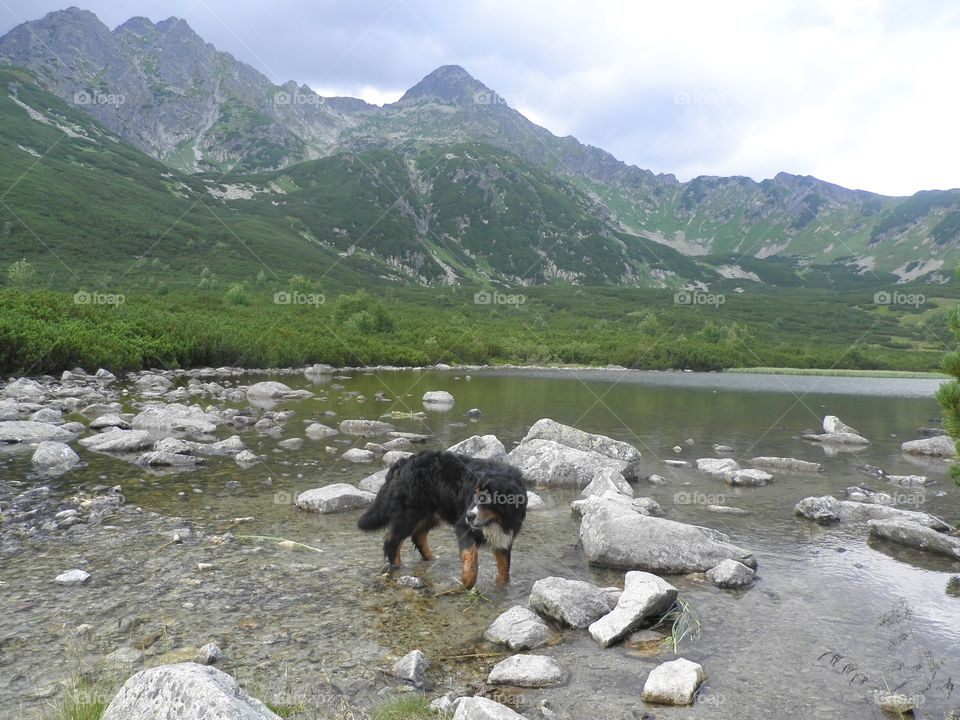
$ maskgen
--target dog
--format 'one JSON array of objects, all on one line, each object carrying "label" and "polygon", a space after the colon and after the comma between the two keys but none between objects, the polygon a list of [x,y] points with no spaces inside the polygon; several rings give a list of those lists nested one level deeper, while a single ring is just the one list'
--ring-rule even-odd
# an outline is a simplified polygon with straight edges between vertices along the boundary
[{"label": "dog", "polygon": [[512,546],[525,518],[527,496],[523,474],[510,464],[494,460],[473,458],[446,451],[426,450],[397,462],[388,471],[385,483],[372,504],[358,520],[358,527],[365,531],[388,528],[383,547],[388,572],[401,566],[401,544],[409,537],[424,560],[435,559],[428,543],[428,532],[442,521],[452,524],[457,535],[462,569],[461,583],[469,590],[476,584],[478,572],[478,546],[486,544],[491,545],[497,564],[497,584],[502,586],[509,582]]}]

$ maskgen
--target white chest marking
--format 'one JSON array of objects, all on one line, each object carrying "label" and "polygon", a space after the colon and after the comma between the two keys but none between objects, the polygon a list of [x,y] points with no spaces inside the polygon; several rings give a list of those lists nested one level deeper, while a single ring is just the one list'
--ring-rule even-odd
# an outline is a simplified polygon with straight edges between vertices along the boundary
[{"label": "white chest marking", "polygon": [[497,523],[492,523],[483,528],[483,532],[486,540],[493,548],[505,550],[511,548],[513,540],[513,533],[504,531],[502,527]]}]

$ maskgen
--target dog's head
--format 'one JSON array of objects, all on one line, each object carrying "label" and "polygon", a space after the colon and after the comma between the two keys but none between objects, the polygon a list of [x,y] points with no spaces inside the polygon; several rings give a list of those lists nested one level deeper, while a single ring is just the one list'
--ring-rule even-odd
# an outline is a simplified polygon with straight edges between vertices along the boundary
[{"label": "dog's head", "polygon": [[516,523],[512,520],[520,514],[521,519],[525,510],[526,494],[519,488],[512,487],[506,488],[500,487],[495,483],[479,483],[475,490],[472,503],[466,513],[465,517],[468,524],[472,529],[478,530],[498,524],[505,531],[513,530]]}]

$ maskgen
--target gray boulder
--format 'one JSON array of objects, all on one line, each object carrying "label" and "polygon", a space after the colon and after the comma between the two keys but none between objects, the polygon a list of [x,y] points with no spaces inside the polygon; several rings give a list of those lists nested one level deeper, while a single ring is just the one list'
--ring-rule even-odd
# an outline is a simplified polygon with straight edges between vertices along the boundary
[{"label": "gray boulder", "polygon": [[305,434],[311,439],[318,440],[333,436],[338,434],[338,430],[335,429],[321,423],[311,423],[305,430]]},{"label": "gray boulder", "polygon": [[634,447],[628,443],[612,439],[603,435],[589,433],[570,426],[564,425],[547,418],[536,421],[522,441],[527,442],[533,440],[550,440],[579,450],[592,452],[625,463],[631,463],[641,460],[641,453]]},{"label": "gray boulder", "polygon": [[127,680],[113,699],[102,716],[102,720],[278,720],[280,719],[261,702],[246,695],[232,677],[213,667],[192,663],[181,663],[154,667],[137,673]]},{"label": "gray boulder", "polygon": [[525,720],[523,716],[504,705],[484,697],[465,697],[458,700],[456,704],[456,710],[452,720]]},{"label": "gray boulder", "polygon": [[707,677],[701,665],[682,658],[660,664],[650,672],[643,688],[642,699],[646,702],[671,705],[691,705],[696,691]]},{"label": "gray boulder", "polygon": [[90,577],[89,573],[80,569],[72,569],[59,575],[55,578],[55,582],[62,585],[77,585],[86,583]]},{"label": "gray boulder", "polygon": [[376,458],[376,454],[370,450],[358,448],[350,448],[341,455],[342,459],[355,463],[364,463],[371,462]]},{"label": "gray boulder", "polygon": [[945,532],[953,529],[949,524],[936,517],[923,512],[904,510],[880,504],[869,504],[844,500],[838,500],[830,496],[804,498],[795,507],[795,514],[820,522],[866,521],[874,519],[897,520],[912,522],[939,532]]},{"label": "gray boulder", "polygon": [[727,484],[736,487],[740,486],[745,487],[758,487],[767,485],[773,482],[774,478],[771,474],[759,469],[742,469],[724,474],[724,479]]},{"label": "gray boulder", "polygon": [[821,473],[823,469],[820,463],[806,461],[793,458],[769,456],[761,456],[750,459],[750,463],[758,468],[779,471],[797,473]]},{"label": "gray boulder", "polygon": [[147,392],[162,393],[169,389],[173,383],[166,377],[152,373],[143,373],[137,378],[136,383],[138,389],[142,392]]},{"label": "gray boulder", "polygon": [[113,427],[121,429],[131,429],[131,423],[124,419],[117,414],[113,413],[108,413],[95,418],[90,422],[89,427],[95,430],[101,430]]},{"label": "gray boulder", "polygon": [[550,640],[551,632],[549,628],[536,613],[523,606],[513,606],[497,618],[485,631],[484,636],[489,641],[506,645],[513,650],[523,650],[534,649],[546,644]]},{"label": "gray boulder", "polygon": [[926,438],[905,442],[901,445],[902,452],[913,455],[916,455],[951,458],[956,457],[956,447],[953,439],[947,435],[939,435],[934,437]]},{"label": "gray boulder", "polygon": [[560,684],[564,682],[567,674],[553,658],[547,656],[522,654],[511,656],[497,663],[491,670],[487,679],[488,683],[534,688],[546,687]]},{"label": "gray boulder", "polygon": [[615,604],[604,590],[588,582],[551,576],[537,581],[532,586],[528,602],[531,609],[544,616],[574,628],[584,628],[610,612]]},{"label": "gray boulder", "polygon": [[455,402],[454,396],[446,391],[428,391],[423,396],[421,401],[425,404],[430,405],[434,404],[439,405],[453,405]]},{"label": "gray boulder", "polygon": [[717,475],[722,476],[740,470],[740,465],[734,460],[730,458],[701,458],[696,460],[696,469],[709,475]]},{"label": "gray boulder", "polygon": [[893,519],[895,520],[868,520],[869,535],[902,545],[933,553],[945,555],[954,559],[960,559],[960,539],[941,533],[913,522]]},{"label": "gray boulder", "polygon": [[381,459],[382,463],[388,468],[390,467],[399,461],[415,455],[412,452],[399,450],[392,450],[385,453],[384,454]]},{"label": "gray boulder", "polygon": [[393,675],[401,679],[418,685],[422,684],[425,678],[425,674],[430,664],[428,659],[422,651],[418,650],[415,649],[395,662],[392,668]]},{"label": "gray boulder", "polygon": [[621,473],[628,465],[623,461],[612,459],[596,452],[576,449],[552,440],[533,439],[525,440],[507,455],[507,461],[521,470],[530,482],[537,485],[579,487],[586,486],[600,469],[611,469]]},{"label": "gray boulder", "polygon": [[828,415],[824,417],[822,424],[823,432],[827,434],[842,434],[861,435],[860,432],[845,424],[836,416]]},{"label": "gray boulder", "polygon": [[224,423],[225,419],[214,413],[209,413],[197,406],[190,406],[177,403],[165,404],[148,404],[131,420],[131,426],[136,429],[170,432],[178,431],[199,434],[211,434],[216,431],[218,424]]},{"label": "gray boulder", "polygon": [[0,422],[0,444],[35,444],[45,441],[59,441],[72,439],[73,435],[68,431],[57,425],[30,421],[9,420]]},{"label": "gray boulder", "polygon": [[589,631],[594,640],[602,647],[608,647],[620,640],[648,619],[658,617],[668,610],[674,603],[678,594],[677,589],[664,580],[650,573],[638,571],[626,572],[623,590],[613,610],[590,625]]},{"label": "gray boulder", "polygon": [[8,398],[23,399],[25,400],[30,399],[34,400],[42,398],[45,394],[44,386],[32,379],[28,378],[20,378],[11,382],[4,387],[2,391],[2,395]]},{"label": "gray boulder", "polygon": [[55,441],[43,441],[37,445],[36,449],[32,457],[32,462],[39,467],[48,469],[57,468],[69,468],[79,463],[81,458],[67,445],[61,442]]},{"label": "gray boulder", "polygon": [[896,504],[894,498],[890,495],[886,493],[872,490],[872,489],[860,486],[851,486],[846,488],[846,497],[848,501],[892,506]]},{"label": "gray boulder", "polygon": [[143,430],[125,430],[115,429],[97,435],[81,438],[78,442],[89,450],[97,452],[112,452],[117,453],[134,452],[153,447],[155,440],[149,433]]},{"label": "gray boulder", "polygon": [[584,498],[593,495],[602,495],[608,491],[622,494],[629,497],[633,497],[634,493],[633,489],[621,473],[611,468],[608,468],[598,471],[591,481],[583,490],[581,494]]},{"label": "gray boulder", "polygon": [[920,475],[885,475],[883,479],[895,485],[903,487],[923,487],[932,483],[929,477]]},{"label": "gray boulder", "polygon": [[394,431],[394,427],[390,423],[375,420],[355,419],[353,420],[345,420],[340,423],[339,428],[341,433],[368,437],[387,434]]},{"label": "gray boulder", "polygon": [[362,479],[358,484],[360,489],[374,494],[378,493],[386,481],[386,476],[389,469],[384,469]]},{"label": "gray boulder", "polygon": [[495,435],[490,434],[482,436],[476,434],[448,448],[448,451],[474,458],[490,459],[504,461],[507,457],[507,452],[502,442]]},{"label": "gray boulder", "polygon": [[283,399],[301,399],[313,397],[313,393],[306,390],[294,390],[288,386],[282,383],[274,381],[262,381],[254,384],[247,388],[246,395],[248,399],[255,400],[268,399],[272,400]]},{"label": "gray boulder", "polygon": [[737,588],[749,586],[755,581],[755,571],[736,560],[728,559],[707,571],[706,575],[717,587],[728,588]]},{"label": "gray boulder", "polygon": [[637,569],[666,574],[683,574],[693,572],[704,572],[727,558],[735,559],[751,567],[756,567],[756,560],[750,552],[731,543],[726,535],[715,530],[637,513],[625,513],[611,508],[609,504],[597,503],[586,512],[581,522],[580,535],[585,554],[590,562],[597,565],[628,569]]},{"label": "gray boulder", "polygon": [[149,451],[141,455],[137,459],[135,464],[148,467],[190,467],[206,463],[205,459],[198,456],[179,453],[162,451]]},{"label": "gray boulder", "polygon": [[325,514],[350,510],[368,505],[375,499],[376,495],[345,483],[336,483],[326,486],[305,491],[298,496],[295,502],[296,506],[303,510]]},{"label": "gray boulder", "polygon": [[825,433],[823,434],[805,434],[801,437],[808,440],[821,443],[827,445],[853,446],[870,444],[870,441],[860,435],[852,433]]}]

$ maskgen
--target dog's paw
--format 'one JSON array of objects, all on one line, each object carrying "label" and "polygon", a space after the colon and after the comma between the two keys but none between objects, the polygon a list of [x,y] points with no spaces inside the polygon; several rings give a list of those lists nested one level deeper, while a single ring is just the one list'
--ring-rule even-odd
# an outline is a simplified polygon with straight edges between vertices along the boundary
[{"label": "dog's paw", "polygon": [[398,565],[394,565],[390,563],[386,563],[382,569],[380,575],[389,576],[401,567]]}]

